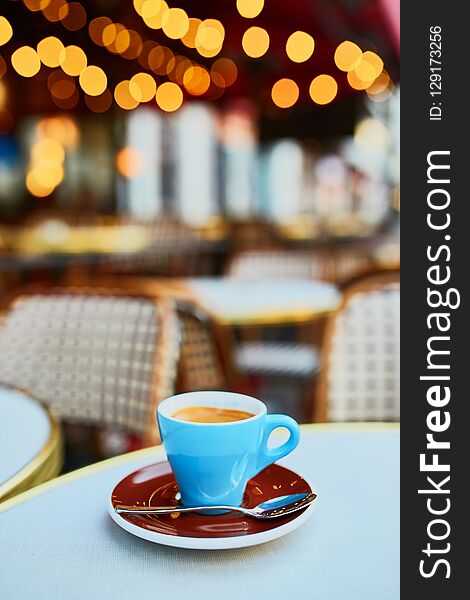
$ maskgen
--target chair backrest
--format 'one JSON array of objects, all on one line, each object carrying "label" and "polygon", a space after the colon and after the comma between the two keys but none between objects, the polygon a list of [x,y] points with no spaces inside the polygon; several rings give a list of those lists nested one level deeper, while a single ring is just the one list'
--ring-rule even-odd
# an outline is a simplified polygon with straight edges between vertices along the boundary
[{"label": "chair backrest", "polygon": [[384,273],[365,278],[346,289],[342,307],[329,320],[325,337],[323,360],[314,420],[319,421],[394,421],[400,418],[399,398],[400,373],[399,350],[400,318],[399,280],[396,273]]},{"label": "chair backrest", "polygon": [[227,276],[248,279],[271,278],[284,278],[310,280],[315,279],[328,279],[330,266],[327,254],[300,251],[280,250],[256,250],[240,252],[232,258],[227,271]]},{"label": "chair backrest", "polygon": [[177,315],[170,305],[146,298],[114,295],[107,291],[100,294],[97,290],[61,289],[42,294],[23,295],[17,298],[5,313],[0,330],[0,381],[26,389],[50,406],[56,415],[62,418],[96,424],[117,426],[142,435],[149,442],[157,438],[155,411],[158,402],[173,392],[179,348]]},{"label": "chair backrest", "polygon": [[178,391],[183,392],[201,390],[218,390],[225,389],[227,385],[227,377],[223,363],[222,355],[215,338],[215,333],[210,318],[200,308],[184,303],[178,303],[178,314],[182,327],[181,345],[178,380]]}]

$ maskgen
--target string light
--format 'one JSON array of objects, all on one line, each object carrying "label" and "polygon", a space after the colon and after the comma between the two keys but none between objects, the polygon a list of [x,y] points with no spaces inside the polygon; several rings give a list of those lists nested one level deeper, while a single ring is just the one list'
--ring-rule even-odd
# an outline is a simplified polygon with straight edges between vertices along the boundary
[{"label": "string light", "polygon": [[236,65],[231,59],[225,58],[220,58],[213,62],[211,69],[211,77],[215,84],[220,87],[228,87],[234,84],[237,78],[238,72]]},{"label": "string light", "polygon": [[53,36],[49,36],[40,41],[37,46],[37,53],[40,59],[43,64],[49,67],[58,67],[60,64],[60,56],[63,49],[64,51],[64,47],[61,41],[57,38]]},{"label": "string light", "polygon": [[321,105],[325,105],[331,102],[337,96],[338,87],[334,78],[330,75],[322,74],[312,80],[309,90],[310,96],[315,103]]},{"label": "string light", "polygon": [[264,0],[237,0],[236,4],[238,12],[242,16],[246,18],[254,18],[260,14],[264,6]]},{"label": "string light", "polygon": [[299,63],[307,61],[312,55],[314,51],[315,43],[313,37],[305,32],[301,31],[295,31],[288,39],[286,45],[286,52],[289,58],[294,62]]},{"label": "string light", "polygon": [[0,15],[0,46],[6,44],[11,38],[13,34],[13,30],[8,20],[4,17]]},{"label": "string light", "polygon": [[205,68],[198,66],[190,66],[185,72],[183,78],[183,84],[189,93],[196,96],[205,94],[204,93],[209,89],[211,81],[209,74]]},{"label": "string light", "polygon": [[195,47],[199,54],[204,57],[209,58],[216,56],[221,50],[224,42],[225,34],[225,30],[221,22],[216,19],[206,19],[200,23],[196,34],[195,43]]},{"label": "string light", "polygon": [[196,37],[199,26],[202,22],[201,19],[195,18],[189,18],[188,26],[188,30],[185,35],[181,39],[183,44],[190,48],[196,48]]},{"label": "string light", "polygon": [[339,44],[335,52],[334,58],[336,66],[341,70],[345,72],[348,72],[358,64],[362,55],[362,51],[358,45],[350,41],[346,40]]},{"label": "string light", "polygon": [[284,78],[277,81],[272,87],[271,96],[274,104],[280,108],[289,108],[297,102],[299,95],[299,89],[296,83],[292,79]]},{"label": "string light", "polygon": [[247,55],[252,58],[258,58],[264,55],[268,51],[270,40],[267,31],[260,27],[254,26],[246,30],[243,36],[242,43],[242,47]]},{"label": "string light", "polygon": [[176,84],[172,82],[166,82],[157,87],[156,98],[157,105],[166,112],[173,112],[177,110],[181,107],[183,100],[183,94],[180,87]]},{"label": "string light", "polygon": [[24,77],[32,77],[40,71],[41,63],[38,54],[34,49],[28,46],[24,46],[19,48],[12,54],[11,58],[12,66],[17,72],[19,74]]},{"label": "string light", "polygon": [[162,17],[162,28],[165,35],[171,39],[180,39],[189,31],[189,19],[187,14],[182,8],[170,8],[169,10],[165,11]]},{"label": "string light", "polygon": [[59,63],[63,71],[70,76],[79,76],[83,70],[87,67],[87,57],[83,50],[79,46],[71,45],[64,48],[61,52],[59,58]]},{"label": "string light", "polygon": [[133,99],[138,102],[147,102],[153,99],[156,93],[156,83],[152,76],[147,73],[141,72],[134,75],[129,82],[129,92]]},{"label": "string light", "polygon": [[103,93],[107,85],[107,77],[103,70],[97,66],[92,65],[87,67],[80,73],[79,82],[84,92],[91,96],[97,96]]},{"label": "string light", "polygon": [[125,80],[118,83],[115,88],[114,93],[114,98],[117,104],[122,108],[126,110],[131,110],[135,108],[139,105],[139,101],[134,98],[131,94],[129,86],[130,82],[129,80]]}]

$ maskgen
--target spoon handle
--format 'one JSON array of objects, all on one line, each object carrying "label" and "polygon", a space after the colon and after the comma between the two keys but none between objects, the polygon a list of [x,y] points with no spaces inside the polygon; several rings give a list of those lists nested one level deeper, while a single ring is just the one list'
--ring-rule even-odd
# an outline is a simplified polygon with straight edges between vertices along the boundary
[{"label": "spoon handle", "polygon": [[240,507],[220,505],[207,507],[208,506],[190,507],[167,506],[155,508],[142,506],[142,507],[123,505],[116,505],[114,508],[115,512],[119,514],[163,514],[182,513],[198,511],[216,510],[237,511],[246,514],[248,510]]}]

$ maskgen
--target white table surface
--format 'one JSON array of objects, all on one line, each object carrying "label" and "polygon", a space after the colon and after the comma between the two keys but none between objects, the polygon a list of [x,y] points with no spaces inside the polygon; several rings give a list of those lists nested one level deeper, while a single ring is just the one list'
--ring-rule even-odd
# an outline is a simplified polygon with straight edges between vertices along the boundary
[{"label": "white table surface", "polygon": [[321,313],[333,310],[338,306],[341,297],[338,289],[333,285],[325,282],[288,279],[268,279],[248,280],[232,278],[190,278],[185,281],[193,295],[200,300],[214,316],[226,321],[263,318],[267,315],[284,315],[316,313]]},{"label": "white table surface", "polygon": [[109,600],[147,600],[151,598],[206,600],[282,600],[289,598],[312,600],[398,600],[399,594],[399,428],[375,426],[311,426],[303,429],[301,445],[282,463],[307,477],[319,495],[316,511],[305,525],[283,538],[257,547],[223,551],[192,551],[156,545],[132,536],[118,527],[107,514],[106,505],[111,490],[122,477],[140,466],[154,461],[159,452],[152,449],[119,458],[62,478],[31,491],[6,505],[7,511],[0,515],[0,598],[7,600]]},{"label": "white table surface", "polygon": [[20,392],[0,385],[0,485],[8,480],[34,459],[48,441],[51,431],[50,419],[44,407],[40,403]]}]

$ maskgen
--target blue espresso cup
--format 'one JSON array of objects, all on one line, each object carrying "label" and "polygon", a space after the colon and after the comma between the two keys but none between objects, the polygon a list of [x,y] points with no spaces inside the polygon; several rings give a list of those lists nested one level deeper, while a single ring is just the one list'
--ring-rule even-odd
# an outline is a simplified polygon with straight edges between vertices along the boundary
[{"label": "blue espresso cup", "polygon": [[[203,391],[179,394],[164,400],[158,407],[158,422],[163,443],[170,463],[180,489],[182,504],[188,506],[241,505],[245,488],[248,481],[269,465],[293,451],[299,443],[300,435],[299,424],[289,416],[277,414],[268,416],[265,404],[254,398],[241,394],[218,391]],[[203,423],[180,420],[172,416],[179,410],[196,406],[213,407],[239,410],[254,414],[250,418],[238,421],[215,423]],[[268,438],[276,428],[287,428],[290,433],[289,439],[279,447],[268,448]]]}]

